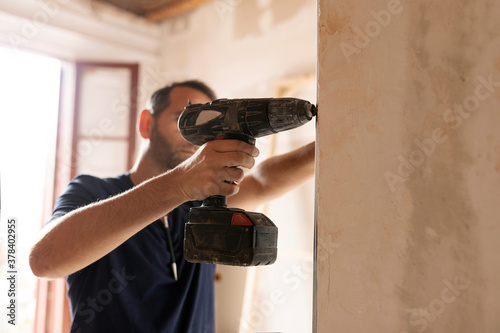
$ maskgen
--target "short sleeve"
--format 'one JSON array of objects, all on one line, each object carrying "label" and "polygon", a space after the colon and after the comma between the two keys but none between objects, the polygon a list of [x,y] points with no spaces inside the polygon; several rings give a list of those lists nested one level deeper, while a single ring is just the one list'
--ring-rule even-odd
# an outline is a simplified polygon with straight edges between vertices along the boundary
[{"label": "short sleeve", "polygon": [[79,175],[70,182],[61,196],[57,199],[52,215],[47,224],[55,219],[68,213],[75,209],[82,207],[99,200],[99,196],[94,193],[96,193],[95,189],[99,180],[98,178],[86,175]]}]

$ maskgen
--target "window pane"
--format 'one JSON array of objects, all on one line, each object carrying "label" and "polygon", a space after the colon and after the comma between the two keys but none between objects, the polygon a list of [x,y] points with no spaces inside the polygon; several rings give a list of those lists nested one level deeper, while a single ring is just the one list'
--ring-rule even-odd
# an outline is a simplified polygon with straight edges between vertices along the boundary
[{"label": "window pane", "polygon": [[130,92],[130,70],[126,68],[109,68],[93,67],[84,69],[80,85],[79,118],[79,123],[78,134],[86,136],[99,134],[107,136],[118,137],[127,137],[129,129],[129,113],[128,104]]}]

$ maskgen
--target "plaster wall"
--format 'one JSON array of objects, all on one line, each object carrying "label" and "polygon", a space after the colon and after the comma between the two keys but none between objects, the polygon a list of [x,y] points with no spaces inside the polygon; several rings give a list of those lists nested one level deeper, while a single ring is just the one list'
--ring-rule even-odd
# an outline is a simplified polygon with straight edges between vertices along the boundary
[{"label": "plaster wall", "polygon": [[163,68],[170,73],[172,80],[191,78],[198,78],[212,85],[220,96],[233,97],[271,96],[274,92],[274,87],[277,82],[285,77],[314,73],[316,69],[316,2],[312,0],[244,0],[218,0],[201,7],[191,13],[174,18],[163,23],[161,56]]},{"label": "plaster wall", "polygon": [[114,8],[108,5],[82,0],[57,0],[43,1],[39,0],[11,1],[1,0],[0,5],[0,45],[17,50],[25,50],[31,52],[40,53],[63,60],[126,62],[153,62],[157,60],[160,31],[157,25]]},{"label": "plaster wall", "polygon": [[500,23],[500,3],[494,0],[462,1],[359,0],[339,1],[319,0],[318,101],[320,112],[318,122],[316,294],[315,316],[317,332],[499,332],[500,263],[498,259],[500,231]]}]

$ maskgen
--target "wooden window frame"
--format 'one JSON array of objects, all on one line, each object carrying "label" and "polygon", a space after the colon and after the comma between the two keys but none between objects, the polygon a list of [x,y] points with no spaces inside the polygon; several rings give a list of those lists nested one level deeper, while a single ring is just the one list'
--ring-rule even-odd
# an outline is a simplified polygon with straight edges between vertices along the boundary
[{"label": "wooden window frame", "polygon": [[[70,64],[66,63],[61,70],[61,79],[57,131],[55,165],[53,179],[49,181],[45,193],[44,212],[42,226],[50,215],[57,199],[67,186],[68,182],[76,176],[78,136],[80,92],[82,75],[85,70],[92,67],[123,68],[130,70],[129,118],[129,127],[127,162],[128,170],[133,166],[135,150],[136,133],[138,81],[139,65],[126,63],[88,62],[77,62]],[[38,279],[36,292],[37,300],[34,327],[34,333],[42,333],[49,332],[54,333],[70,331],[71,323],[68,300],[66,296],[66,284],[65,279],[48,280],[44,279]],[[63,147],[71,147],[71,152],[68,157]],[[70,68],[74,68],[74,73],[70,74]],[[73,93],[72,97],[66,97],[71,95],[71,90]],[[67,99],[72,100],[68,104]],[[68,131],[69,127],[73,131]]]}]

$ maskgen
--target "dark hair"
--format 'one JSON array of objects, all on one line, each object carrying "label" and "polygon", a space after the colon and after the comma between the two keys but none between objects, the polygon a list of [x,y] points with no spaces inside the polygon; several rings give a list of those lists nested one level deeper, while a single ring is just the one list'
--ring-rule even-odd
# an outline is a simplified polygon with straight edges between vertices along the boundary
[{"label": "dark hair", "polygon": [[153,93],[149,101],[150,105],[150,110],[155,118],[156,118],[165,110],[169,107],[170,103],[170,95],[172,90],[177,87],[187,87],[201,92],[208,96],[211,100],[215,100],[216,96],[213,90],[204,83],[198,80],[190,80],[186,81],[173,83],[165,87],[160,89]]}]

